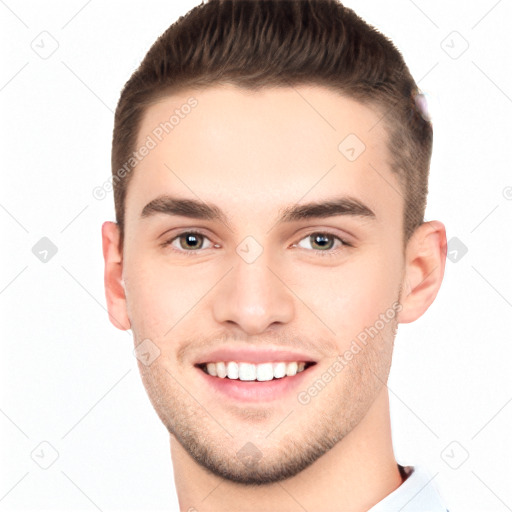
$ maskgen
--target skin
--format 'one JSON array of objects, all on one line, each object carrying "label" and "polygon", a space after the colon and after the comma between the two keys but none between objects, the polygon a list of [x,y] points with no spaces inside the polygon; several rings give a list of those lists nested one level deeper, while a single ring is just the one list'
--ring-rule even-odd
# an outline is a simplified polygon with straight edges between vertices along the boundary
[{"label": "skin", "polygon": [[[120,329],[132,329],[136,345],[148,338],[161,353],[150,366],[137,361],[144,385],[156,411],[169,432],[177,495],[181,511],[331,510],[366,511],[402,484],[392,448],[387,383],[397,325],[418,319],[433,302],[443,279],[446,250],[446,233],[442,222],[430,221],[419,226],[403,251],[403,199],[397,179],[389,167],[385,132],[380,113],[317,85],[252,92],[224,84],[200,90],[185,91],[162,100],[148,108],[139,132],[139,147],[154,128],[193,95],[199,103],[137,166],[127,192],[124,249],[120,250],[118,225],[107,221],[102,226],[106,297],[111,322]],[[198,379],[193,363],[204,347],[216,348],[230,342],[245,346],[274,346],[306,351],[317,360],[300,390],[307,390],[350,346],[352,341],[400,299],[401,311],[307,404],[300,404],[294,392],[282,400],[250,404],[221,399]],[[275,224],[280,208],[300,202],[322,201],[344,194],[356,198],[375,211],[375,218],[348,215]],[[220,222],[159,214],[141,219],[142,207],[162,193],[214,203],[225,212],[232,229]],[[352,163],[337,148],[348,133],[355,133],[367,147]],[[249,265],[235,249],[249,235],[263,247],[263,253]],[[319,232],[341,237],[353,244],[351,248],[328,236],[327,248],[334,256],[321,256],[327,250],[308,237]],[[247,464],[236,454],[250,441],[262,456],[254,465]],[[192,228],[204,230],[206,238],[193,245],[176,235]],[[159,246],[166,239],[174,239],[173,246]]]}]

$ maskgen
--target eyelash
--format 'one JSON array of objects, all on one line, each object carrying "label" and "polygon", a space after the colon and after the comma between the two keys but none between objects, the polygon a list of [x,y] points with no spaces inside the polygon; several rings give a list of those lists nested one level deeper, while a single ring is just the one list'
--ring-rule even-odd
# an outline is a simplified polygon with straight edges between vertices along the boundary
[{"label": "eyelash", "polygon": [[[342,246],[335,250],[331,249],[324,251],[311,249],[312,251],[318,253],[319,256],[324,257],[330,257],[337,256],[340,251],[343,247],[353,247],[353,245],[342,238],[328,231],[312,231],[304,236],[299,242],[315,234],[327,235],[336,239],[342,243]],[[199,235],[209,240],[209,237],[200,231],[195,230],[191,230],[183,231],[172,238],[162,243],[161,246],[164,247],[171,246],[172,242],[186,235],[192,234],[193,235]],[[186,255],[188,257],[193,256],[201,250],[192,250],[188,251],[184,250],[179,250],[172,248],[172,251],[177,253]]]}]

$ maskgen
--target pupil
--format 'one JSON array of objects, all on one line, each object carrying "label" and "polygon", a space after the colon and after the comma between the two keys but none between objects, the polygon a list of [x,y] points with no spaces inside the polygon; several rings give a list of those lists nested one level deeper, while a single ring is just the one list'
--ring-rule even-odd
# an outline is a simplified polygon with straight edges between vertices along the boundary
[{"label": "pupil", "polygon": [[320,240],[320,244],[319,242],[320,247],[325,248],[326,246],[321,244],[325,244],[325,243],[327,239],[327,245],[329,245],[328,236],[321,234],[315,234],[317,235],[312,235],[312,237],[314,241],[314,243],[318,244],[318,240]]},{"label": "pupil", "polygon": [[198,240],[201,235],[192,234],[189,234],[185,235],[185,237],[187,247],[184,248],[190,248],[189,242],[192,241],[192,245],[191,243],[192,248],[196,248],[194,246],[194,241],[196,245],[198,244]]}]

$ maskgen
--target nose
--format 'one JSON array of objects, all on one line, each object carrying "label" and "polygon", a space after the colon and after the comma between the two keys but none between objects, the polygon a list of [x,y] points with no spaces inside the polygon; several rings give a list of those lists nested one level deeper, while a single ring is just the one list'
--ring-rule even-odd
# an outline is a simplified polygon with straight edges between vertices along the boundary
[{"label": "nose", "polygon": [[286,279],[284,275],[280,275],[280,267],[273,264],[264,252],[254,261],[250,263],[239,257],[235,258],[233,268],[219,284],[215,289],[216,293],[213,302],[213,315],[216,321],[221,324],[235,324],[247,334],[261,334],[275,323],[285,324],[290,322],[294,315],[293,293],[286,285]]}]

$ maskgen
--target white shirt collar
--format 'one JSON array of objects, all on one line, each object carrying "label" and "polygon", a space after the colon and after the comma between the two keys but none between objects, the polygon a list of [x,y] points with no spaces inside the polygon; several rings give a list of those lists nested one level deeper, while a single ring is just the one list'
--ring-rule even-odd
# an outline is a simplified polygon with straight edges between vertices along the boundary
[{"label": "white shirt collar", "polygon": [[421,467],[405,466],[401,468],[408,475],[406,479],[399,487],[370,509],[368,512],[448,512],[448,509],[443,504],[436,486],[431,475]]}]

